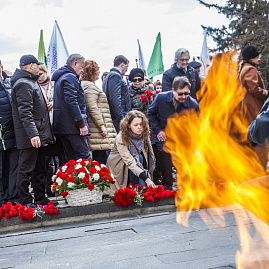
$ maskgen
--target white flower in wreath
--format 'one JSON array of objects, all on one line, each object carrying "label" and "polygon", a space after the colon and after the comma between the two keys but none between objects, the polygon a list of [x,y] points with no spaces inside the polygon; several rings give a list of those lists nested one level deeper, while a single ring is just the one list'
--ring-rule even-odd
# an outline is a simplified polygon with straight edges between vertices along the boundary
[{"label": "white flower in wreath", "polygon": [[82,179],[85,177],[85,173],[81,172],[78,174],[78,176],[81,180]]},{"label": "white flower in wreath", "polygon": [[57,177],[56,175],[55,175],[54,176],[53,174],[52,179],[54,182]]},{"label": "white flower in wreath", "polygon": [[111,172],[111,176],[114,180],[115,179],[113,174]]},{"label": "white flower in wreath", "polygon": [[98,171],[102,169],[98,166],[95,166],[96,171]]},{"label": "white flower in wreath", "polygon": [[59,185],[61,185],[63,181],[61,178],[57,178],[56,181],[58,184]]},{"label": "white flower in wreath", "polygon": [[99,165],[102,167],[100,168],[106,167],[106,165],[104,164]]},{"label": "white flower in wreath", "polygon": [[98,173],[94,173],[92,176],[95,181],[97,181],[101,178],[100,177]]},{"label": "white flower in wreath", "polygon": [[68,167],[69,166],[62,166],[62,172],[66,172],[66,171]]},{"label": "white flower in wreath", "polygon": [[75,170],[79,170],[77,169],[82,168],[82,165],[78,164],[75,166]]},{"label": "white flower in wreath", "polygon": [[76,161],[79,163],[83,160],[81,158]]},{"label": "white flower in wreath", "polygon": [[72,188],[77,184],[70,182],[68,182],[67,186],[68,188]]}]

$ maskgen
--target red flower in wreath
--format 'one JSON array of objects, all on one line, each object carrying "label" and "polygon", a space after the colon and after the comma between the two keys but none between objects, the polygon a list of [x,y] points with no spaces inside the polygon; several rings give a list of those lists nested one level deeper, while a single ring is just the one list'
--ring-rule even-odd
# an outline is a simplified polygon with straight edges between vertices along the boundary
[{"label": "red flower in wreath", "polygon": [[62,193],[61,191],[61,196],[64,197],[66,197],[68,194],[68,192],[64,191]]},{"label": "red flower in wreath", "polygon": [[88,184],[88,188],[91,192],[94,188],[94,185],[92,184]]}]

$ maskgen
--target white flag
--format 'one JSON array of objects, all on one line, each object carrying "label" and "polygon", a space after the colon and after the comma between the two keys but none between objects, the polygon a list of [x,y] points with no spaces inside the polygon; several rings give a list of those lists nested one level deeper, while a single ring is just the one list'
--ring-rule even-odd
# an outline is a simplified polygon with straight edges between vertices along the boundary
[{"label": "white flag", "polygon": [[146,77],[147,75],[147,70],[144,59],[142,51],[139,40],[137,38],[138,46],[138,52],[139,64],[139,68],[140,68],[146,71]]},{"label": "white flag", "polygon": [[210,68],[211,64],[208,51],[207,44],[207,28],[205,28],[204,32],[204,36],[202,49],[200,57],[200,61],[201,65],[200,70],[200,77],[206,77]]},{"label": "white flag", "polygon": [[47,56],[47,65],[50,75],[52,75],[55,70],[56,70],[60,67],[66,64],[66,61],[69,55],[68,51],[66,46],[60,29],[56,20],[55,21],[55,22],[49,46]]}]

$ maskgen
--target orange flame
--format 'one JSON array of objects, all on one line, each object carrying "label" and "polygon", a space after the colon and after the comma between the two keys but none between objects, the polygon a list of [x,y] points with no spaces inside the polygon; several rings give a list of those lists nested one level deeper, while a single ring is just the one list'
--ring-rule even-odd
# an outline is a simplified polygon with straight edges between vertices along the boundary
[{"label": "orange flame", "polygon": [[[248,201],[245,205],[252,199],[257,200],[259,193],[250,185],[243,184],[237,192],[239,185],[252,179],[265,175],[265,172],[256,155],[247,143],[247,133],[248,123],[243,121],[240,106],[246,90],[240,86],[238,78],[238,70],[237,51],[232,51],[215,57],[207,78],[199,94],[200,115],[190,112],[174,116],[169,119],[165,130],[167,138],[165,145],[165,150],[170,153],[174,165],[177,171],[177,181],[179,188],[176,198],[176,203],[178,210],[177,221],[188,226],[188,219],[192,210],[207,207],[211,207],[212,216],[220,225],[224,224],[223,211],[217,207],[227,205],[238,205],[237,195],[241,195],[240,202],[244,201],[244,195],[248,192]],[[256,210],[256,206],[252,206],[252,212],[263,220],[268,220],[268,213]],[[242,258],[249,249],[241,249],[244,254],[237,253],[237,264],[242,263]],[[249,242],[247,232],[240,231],[241,239]],[[208,219],[201,216],[204,220]]]}]

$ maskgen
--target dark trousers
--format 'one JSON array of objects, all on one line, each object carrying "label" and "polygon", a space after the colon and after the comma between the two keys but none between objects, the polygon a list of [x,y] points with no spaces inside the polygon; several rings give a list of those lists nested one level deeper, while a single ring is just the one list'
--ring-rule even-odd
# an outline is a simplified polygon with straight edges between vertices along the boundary
[{"label": "dark trousers", "polygon": [[161,180],[162,182],[162,177],[161,173],[160,162],[158,153],[158,149],[155,143],[153,144],[152,145],[153,149],[156,160],[155,167],[155,169],[153,173],[153,179],[155,184],[158,184]]},{"label": "dark trousers", "polygon": [[31,182],[34,192],[34,196],[36,201],[42,201],[45,197],[45,183],[46,163],[44,150],[45,146],[40,148],[33,148],[21,149],[19,152],[18,175],[17,178],[17,186],[19,197],[19,202],[23,205],[25,205],[32,202],[32,196],[29,192],[29,185],[30,183],[29,178],[31,175]]},{"label": "dark trousers", "polygon": [[115,129],[118,134],[120,130],[120,122],[116,121],[118,120],[113,119],[112,122],[113,120],[113,124]]},{"label": "dark trousers", "polygon": [[72,159],[77,160],[81,158],[90,159],[90,152],[87,141],[86,136],[74,135],[67,135],[63,136],[60,136],[63,146],[65,158],[66,163],[67,162]]},{"label": "dark trousers", "polygon": [[0,203],[6,203],[7,201],[14,202],[18,199],[18,195],[16,183],[17,179],[18,165],[19,154],[19,150],[15,148],[11,148],[13,149],[8,149],[4,151],[0,151]]},{"label": "dark trousers", "polygon": [[92,151],[92,156],[93,160],[98,162],[100,164],[106,164],[107,160],[107,154],[106,150],[96,150]]},{"label": "dark trousers", "polygon": [[163,142],[159,142],[161,143],[156,143],[157,151],[157,157],[159,161],[160,170],[162,175],[162,181],[164,186],[170,188],[172,187],[174,180],[173,176],[172,175],[173,169],[172,171],[173,166],[170,154],[164,151],[163,148]]},{"label": "dark trousers", "polygon": [[[139,184],[141,186],[146,185],[145,181],[144,181],[133,173],[129,168],[128,173],[128,184],[130,184],[134,185]],[[144,158],[142,154],[139,154],[139,159],[140,163],[142,163],[143,165]]]}]

